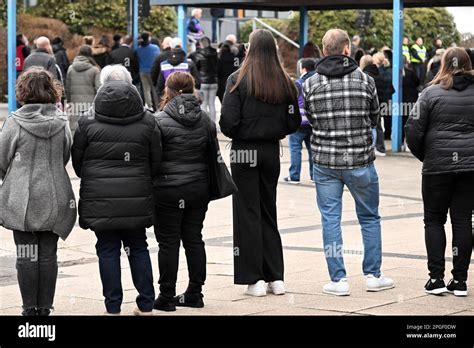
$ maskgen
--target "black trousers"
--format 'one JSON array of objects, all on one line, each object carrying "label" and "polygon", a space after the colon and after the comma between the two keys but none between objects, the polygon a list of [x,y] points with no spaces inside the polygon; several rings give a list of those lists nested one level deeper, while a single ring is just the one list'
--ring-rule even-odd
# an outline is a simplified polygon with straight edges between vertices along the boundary
[{"label": "black trousers", "polygon": [[474,172],[460,173],[433,175],[423,175],[422,182],[422,190],[424,206],[425,240],[428,257],[428,268],[432,279],[444,278],[445,264],[446,235],[444,226],[447,220],[447,214],[449,210],[451,220],[453,236],[452,242],[453,248],[453,267],[452,274],[457,281],[467,281],[468,270],[471,258],[473,243],[472,228],[472,211],[474,207]]},{"label": "black trousers", "polygon": [[16,264],[18,281],[22,298],[24,309],[41,308],[52,309],[55,292],[58,271],[57,256],[57,251],[58,235],[50,231],[33,232],[13,231],[17,252],[17,259]]},{"label": "black trousers", "polygon": [[181,240],[185,250],[189,279],[189,284],[186,292],[200,293],[206,279],[206,258],[205,245],[202,235],[203,222],[205,218],[209,201],[209,188],[207,183],[196,183],[174,187],[155,189],[155,233],[159,246],[158,258],[160,277],[159,276],[160,293],[166,297],[172,297],[176,295],[176,286],[179,263],[179,250]]},{"label": "black trousers", "polygon": [[260,280],[270,281],[283,280],[284,266],[282,244],[277,224],[276,190],[280,171],[280,160],[279,156],[280,146],[279,142],[255,142],[233,141],[232,146],[232,153],[235,157],[231,162],[232,175],[239,191],[233,197],[233,226],[234,248],[234,284],[253,284]]}]

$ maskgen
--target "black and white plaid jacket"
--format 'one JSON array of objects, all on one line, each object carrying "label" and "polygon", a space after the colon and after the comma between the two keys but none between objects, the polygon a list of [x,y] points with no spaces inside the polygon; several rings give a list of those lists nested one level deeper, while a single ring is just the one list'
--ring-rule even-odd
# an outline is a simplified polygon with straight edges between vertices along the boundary
[{"label": "black and white plaid jacket", "polygon": [[375,160],[372,131],[376,126],[379,115],[379,104],[374,79],[362,72],[355,61],[347,56],[336,55],[326,57],[320,61],[316,69],[317,73],[305,82],[304,88],[306,115],[313,128],[313,133],[311,139],[314,164],[333,169],[353,169],[366,166]]}]

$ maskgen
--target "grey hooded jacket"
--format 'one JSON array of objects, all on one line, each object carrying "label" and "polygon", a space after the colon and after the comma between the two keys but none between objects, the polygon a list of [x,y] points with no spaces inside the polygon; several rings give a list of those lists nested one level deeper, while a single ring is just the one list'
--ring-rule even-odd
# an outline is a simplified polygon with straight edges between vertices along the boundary
[{"label": "grey hooded jacket", "polygon": [[52,104],[26,104],[14,113],[5,121],[0,136],[0,181],[4,180],[0,187],[0,224],[9,230],[32,231],[52,231],[65,240],[75,225],[77,211],[75,199],[70,180],[65,167],[70,158],[71,136],[66,116]]}]

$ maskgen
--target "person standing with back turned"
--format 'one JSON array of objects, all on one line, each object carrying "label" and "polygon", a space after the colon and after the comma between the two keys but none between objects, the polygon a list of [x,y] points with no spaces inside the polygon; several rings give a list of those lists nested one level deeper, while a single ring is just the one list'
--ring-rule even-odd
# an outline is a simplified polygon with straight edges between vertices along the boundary
[{"label": "person standing with back turned", "polygon": [[[448,291],[457,296],[467,296],[468,290],[466,284],[473,246],[472,225],[472,212],[474,205],[474,72],[468,55],[464,48],[449,48],[443,57],[440,71],[429,87],[422,92],[406,124],[406,138],[409,148],[416,157],[423,162],[422,179],[422,192],[424,208],[425,240],[428,257],[429,279],[425,286],[425,292],[438,295]],[[453,268],[452,272],[453,278],[446,287],[444,280],[445,264],[446,235],[444,226],[447,220],[448,209],[452,226]]]},{"label": "person standing with back turned", "polygon": [[233,197],[234,245],[234,283],[248,285],[246,293],[252,296],[266,296],[268,284],[269,291],[275,294],[285,294],[283,279],[284,270],[282,245],[277,223],[276,188],[280,172],[279,141],[299,128],[301,123],[301,117],[299,111],[296,87],[284,70],[278,58],[276,42],[269,30],[259,29],[250,34],[250,46],[241,69],[235,72],[229,77],[223,103],[220,125],[223,133],[232,139],[232,153],[245,154],[246,159],[238,158],[231,163],[232,176],[239,190]]},{"label": "person standing with back turned", "polygon": [[363,272],[366,278],[366,291],[379,291],[394,287],[393,280],[382,276],[380,271],[382,259],[381,227],[378,209],[379,203],[379,180],[373,162],[375,158],[372,129],[376,127],[379,117],[379,104],[374,79],[361,70],[350,56],[350,41],[346,32],[339,29],[330,29],[324,36],[322,41],[324,58],[318,64],[315,75],[307,80],[304,85],[306,115],[313,127],[312,145],[314,178],[316,184],[317,202],[321,214],[325,254],[331,281],[322,288],[324,293],[340,296],[350,294],[342,253],[342,240],[341,221],[343,188],[347,186],[356,203],[356,210],[362,233],[364,249]]}]

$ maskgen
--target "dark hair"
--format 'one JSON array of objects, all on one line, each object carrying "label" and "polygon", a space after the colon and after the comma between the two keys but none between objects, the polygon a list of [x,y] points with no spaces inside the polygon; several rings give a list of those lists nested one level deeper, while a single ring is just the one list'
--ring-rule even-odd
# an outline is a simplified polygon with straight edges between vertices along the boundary
[{"label": "dark hair", "polygon": [[82,56],[88,58],[89,62],[100,69],[99,65],[97,64],[95,60],[92,56],[92,49],[90,46],[86,45],[81,45],[78,52],[78,56]]},{"label": "dark hair", "polygon": [[297,97],[297,91],[295,85],[289,76],[285,71],[279,59],[275,39],[269,30],[263,29],[258,29],[251,33],[249,39],[250,46],[248,50],[238,76],[237,80],[230,93],[234,92],[241,83],[245,83],[248,94],[261,101],[272,104],[280,104],[286,102],[293,102]]},{"label": "dark hair", "polygon": [[119,34],[114,34],[113,37],[113,41],[115,42],[119,42],[121,40],[122,36]]},{"label": "dark hair", "polygon": [[55,37],[52,41],[51,43],[54,45],[61,44],[63,44],[63,40],[59,37]]},{"label": "dark hair", "polygon": [[19,47],[19,45],[24,45],[25,43],[23,38],[23,34],[18,34],[16,37],[16,43]]},{"label": "dark hair", "polygon": [[464,48],[452,47],[447,49],[441,60],[441,67],[439,71],[431,83],[433,85],[439,84],[443,89],[448,90],[452,88],[453,84],[453,76],[457,74],[469,74],[474,75],[474,71],[472,71],[472,66],[470,58],[468,54]]},{"label": "dark hair", "polygon": [[317,45],[311,42],[308,42],[304,45],[303,50],[302,57],[305,58],[321,58],[322,56],[321,50],[320,49]]},{"label": "dark hair", "polygon": [[106,35],[102,35],[100,39],[98,44],[106,47],[109,48],[110,44],[110,41],[108,36]]},{"label": "dark hair", "polygon": [[359,65],[361,58],[365,55],[365,51],[362,49],[358,49],[355,53],[354,58]]},{"label": "dark hair", "polygon": [[143,32],[141,35],[141,40],[142,38],[143,42],[147,43],[149,41],[150,35],[148,32]]},{"label": "dark hair", "polygon": [[18,78],[16,84],[16,97],[19,102],[23,104],[54,104],[61,98],[61,93],[55,83],[52,75],[42,67],[33,66],[21,74]]},{"label": "dark hair", "polygon": [[85,35],[84,40],[85,45],[92,45],[94,41],[94,38],[91,36],[86,36]]},{"label": "dark hair", "polygon": [[193,77],[190,73],[180,72],[175,72],[170,75],[166,81],[165,87],[165,92],[161,100],[160,106],[162,110],[172,99],[181,94],[193,94],[195,82]]},{"label": "dark hair", "polygon": [[316,67],[316,63],[315,59],[311,58],[305,58],[301,60],[301,68],[304,68],[307,72],[312,71],[314,71]]},{"label": "dark hair", "polygon": [[207,47],[211,46],[211,39],[210,41],[209,37],[205,36],[200,39],[201,48],[202,47]]}]

